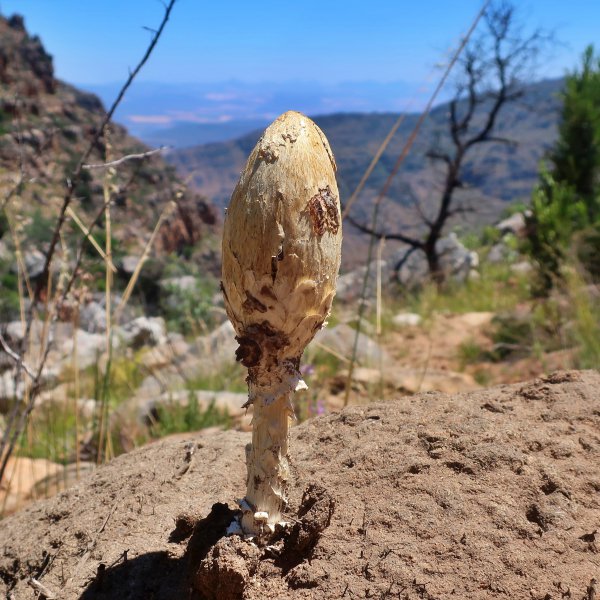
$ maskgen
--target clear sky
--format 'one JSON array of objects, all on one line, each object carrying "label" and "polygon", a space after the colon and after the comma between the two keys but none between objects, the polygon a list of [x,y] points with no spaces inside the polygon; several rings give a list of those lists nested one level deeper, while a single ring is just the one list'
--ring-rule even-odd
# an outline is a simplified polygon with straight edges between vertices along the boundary
[{"label": "clear sky", "polygon": [[[479,9],[482,0],[302,0],[296,2],[281,0],[218,0],[177,0],[168,26],[150,62],[139,77],[140,81],[171,82],[211,82],[235,79],[251,82],[274,80],[311,80],[323,82],[360,81],[424,81],[449,46],[455,46]],[[57,77],[76,84],[93,84],[122,81],[144,52],[151,34],[142,27],[158,27],[164,10],[160,0],[0,0],[0,13],[7,15],[18,12],[24,15],[29,32],[40,35],[47,49],[54,57]],[[584,47],[591,42],[600,43],[600,0],[517,0],[528,27],[541,26],[555,31],[562,45],[556,46],[553,57],[545,64],[541,75],[558,76],[575,65]]]}]

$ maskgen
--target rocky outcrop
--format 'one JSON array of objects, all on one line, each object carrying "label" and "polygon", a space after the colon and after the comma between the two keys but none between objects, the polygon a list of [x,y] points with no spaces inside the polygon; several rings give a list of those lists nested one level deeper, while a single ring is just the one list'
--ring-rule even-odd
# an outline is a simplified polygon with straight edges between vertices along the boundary
[{"label": "rocky outcrop", "polygon": [[[106,113],[101,101],[94,95],[55,79],[51,56],[45,50],[39,38],[27,34],[22,17],[14,16],[8,19],[0,16],[0,160],[0,196],[8,191],[18,180],[21,169],[26,173],[28,183],[13,200],[13,209],[25,223],[34,211],[52,221],[56,216],[57,205],[65,191],[65,178],[71,176],[75,165],[95,134]],[[198,245],[206,237],[211,235],[218,220],[216,211],[207,199],[191,191],[177,176],[173,168],[165,163],[161,155],[155,154],[145,159],[122,163],[110,177],[110,190],[114,200],[113,235],[124,246],[139,256],[165,206],[174,201],[177,207],[163,223],[155,244],[157,252],[179,252]],[[141,142],[129,136],[124,128],[111,122],[104,134],[98,139],[87,162],[97,164],[133,153],[142,153],[148,150]],[[76,186],[74,205],[84,221],[89,222],[103,202],[104,169],[85,170]],[[206,255],[208,270],[217,271],[218,256]]]}]

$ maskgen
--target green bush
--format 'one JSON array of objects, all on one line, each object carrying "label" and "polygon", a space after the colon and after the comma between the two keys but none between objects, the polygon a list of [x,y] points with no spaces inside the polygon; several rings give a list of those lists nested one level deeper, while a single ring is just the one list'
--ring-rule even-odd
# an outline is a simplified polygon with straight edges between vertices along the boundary
[{"label": "green bush", "polygon": [[552,175],[543,169],[540,182],[533,193],[531,215],[526,218],[528,235],[524,242],[523,250],[531,256],[537,266],[538,280],[535,290],[546,294],[560,274],[560,269],[574,233],[584,228],[587,222],[587,213],[585,203],[579,199],[571,185],[566,182],[556,181]]},{"label": "green bush", "polygon": [[534,191],[532,201],[532,214],[528,221],[528,236],[525,249],[538,266],[538,292],[545,293],[562,277],[561,268],[576,236],[580,242],[580,262],[593,274],[600,272],[597,255],[600,249],[600,58],[595,56],[593,47],[589,46],[584,53],[581,69],[568,76],[562,96],[563,104],[559,129],[559,138],[549,154],[549,170],[543,168],[540,177],[540,183]]},{"label": "green bush", "polygon": [[183,405],[177,402],[172,402],[165,406],[158,406],[156,419],[150,429],[152,437],[162,437],[173,433],[192,432],[213,426],[230,427],[231,419],[227,411],[217,409],[213,400],[204,410],[200,406],[196,394],[191,390],[188,396],[188,401]]},{"label": "green bush", "polygon": [[205,333],[211,329],[215,322],[215,313],[212,298],[218,292],[218,288],[216,280],[206,277],[198,277],[193,289],[183,289],[176,285],[168,285],[161,294],[160,309],[168,325],[169,330],[178,331],[184,334],[196,334]]},{"label": "green bush", "polygon": [[48,243],[52,240],[55,223],[54,221],[44,216],[39,208],[36,208],[32,214],[30,221],[25,227],[23,236],[29,245],[37,248],[41,244]]}]

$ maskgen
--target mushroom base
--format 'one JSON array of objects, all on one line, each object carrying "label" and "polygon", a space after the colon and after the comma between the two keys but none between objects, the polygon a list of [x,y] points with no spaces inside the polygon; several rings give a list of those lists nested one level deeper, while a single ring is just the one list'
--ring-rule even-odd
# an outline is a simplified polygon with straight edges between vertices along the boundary
[{"label": "mushroom base", "polygon": [[252,443],[246,447],[247,477],[247,490],[245,498],[239,502],[242,512],[241,524],[244,534],[260,538],[270,535],[283,521],[282,512],[287,504],[287,491],[289,475],[288,452],[290,422],[294,415],[291,399],[291,391],[274,397],[265,390],[250,389],[254,410]]}]

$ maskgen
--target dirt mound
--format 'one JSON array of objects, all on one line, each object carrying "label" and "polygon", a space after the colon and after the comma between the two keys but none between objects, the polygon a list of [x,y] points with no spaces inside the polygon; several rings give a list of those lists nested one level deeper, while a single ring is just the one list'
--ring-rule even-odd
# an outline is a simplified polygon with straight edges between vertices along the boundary
[{"label": "dirt mound", "polygon": [[593,578],[600,578],[600,375],[595,372],[561,372],[536,381],[453,396],[432,393],[400,398],[390,403],[351,407],[341,413],[313,419],[294,429],[291,448],[295,485],[292,497],[291,531],[267,549],[258,549],[240,539],[223,537],[235,499],[244,493],[243,453],[249,434],[225,432],[183,441],[164,441],[120,457],[68,491],[4,520],[0,527],[0,591],[9,599],[44,597],[92,599],[273,598],[356,598],[447,599],[453,598],[594,599]]}]

